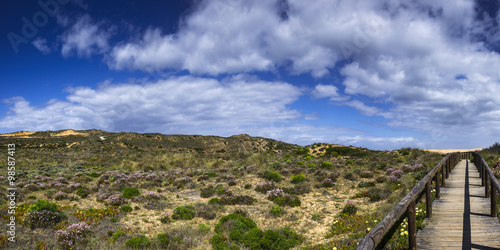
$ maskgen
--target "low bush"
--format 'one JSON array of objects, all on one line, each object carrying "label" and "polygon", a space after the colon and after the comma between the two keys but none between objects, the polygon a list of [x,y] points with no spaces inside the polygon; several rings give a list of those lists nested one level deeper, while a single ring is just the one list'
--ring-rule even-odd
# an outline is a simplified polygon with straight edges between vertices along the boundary
[{"label": "low bush", "polygon": [[275,189],[275,184],[277,184],[273,181],[265,181],[263,182],[257,183],[253,186],[255,186],[255,191],[265,194],[268,191]]},{"label": "low bush", "polygon": [[373,178],[374,174],[373,171],[369,171],[368,170],[364,171],[360,171],[359,175],[361,176],[359,177],[366,178]]},{"label": "low bush", "polygon": [[331,168],[332,170],[333,166],[330,162],[326,161],[321,164],[321,168],[330,170]]},{"label": "low bush", "polygon": [[82,198],[86,198],[90,193],[90,190],[88,188],[84,187],[80,187],[76,192],[76,194]]},{"label": "low bush", "polygon": [[281,181],[282,177],[281,176],[278,172],[274,171],[269,171],[271,172],[268,172],[264,174],[265,178],[266,179],[272,181],[277,182]]},{"label": "low bush", "polygon": [[374,187],[376,184],[376,182],[372,180],[367,180],[369,181],[361,181],[358,185],[358,187],[362,188],[369,187]]},{"label": "low bush", "polygon": [[342,211],[341,210],[341,215],[345,215],[352,216],[356,214],[358,209],[357,208],[353,203],[349,203],[349,201],[344,207]]},{"label": "low bush", "polygon": [[203,198],[207,198],[212,197],[215,193],[216,191],[214,187],[212,186],[210,186],[201,190],[200,195]]},{"label": "low bush", "polygon": [[145,248],[150,246],[151,244],[150,239],[145,236],[139,235],[141,236],[138,236],[128,239],[125,243],[126,246],[132,248]]},{"label": "low bush", "polygon": [[132,198],[140,195],[140,191],[136,188],[127,187],[123,189],[122,194],[123,197],[128,199],[132,199]]},{"label": "low bush", "polygon": [[299,175],[292,176],[291,179],[291,183],[295,183],[294,184],[302,182],[306,179],[306,176],[303,174],[297,174]]},{"label": "low bush", "polygon": [[310,189],[309,185],[295,185],[294,187],[288,188],[283,188],[283,191],[288,194],[297,195],[302,195],[311,192],[311,187]]},{"label": "low bush", "polygon": [[169,243],[169,238],[164,234],[158,234],[157,237],[159,244],[162,247],[166,247]]},{"label": "low bush", "polygon": [[121,208],[120,206],[120,211],[123,212],[127,213],[133,211],[132,207],[128,206],[122,206]]},{"label": "low bush", "polygon": [[301,205],[301,203],[300,199],[296,196],[286,194],[283,196],[279,196],[274,199],[273,202],[280,206],[285,206],[287,205],[291,207],[296,207]]},{"label": "low bush", "polygon": [[90,229],[91,229],[90,225],[89,225],[84,222],[79,222],[81,223],[76,223],[69,226],[65,229],[63,229],[56,231],[57,235],[58,235],[57,239],[59,243],[62,247],[67,249],[71,249],[75,248],[75,245],[86,244],[87,238],[91,233]]},{"label": "low bush", "polygon": [[283,215],[284,211],[283,208],[277,205],[272,205],[271,210],[270,208],[270,213],[275,216],[279,216]]},{"label": "low bush", "polygon": [[125,232],[120,230],[115,233],[114,234],[112,237],[111,242],[113,242],[113,243],[117,241],[121,236],[125,234]]},{"label": "low bush", "polygon": [[180,206],[176,208],[175,207],[172,217],[172,219],[177,220],[190,220],[194,218],[195,216],[195,211],[194,207],[190,206]]}]

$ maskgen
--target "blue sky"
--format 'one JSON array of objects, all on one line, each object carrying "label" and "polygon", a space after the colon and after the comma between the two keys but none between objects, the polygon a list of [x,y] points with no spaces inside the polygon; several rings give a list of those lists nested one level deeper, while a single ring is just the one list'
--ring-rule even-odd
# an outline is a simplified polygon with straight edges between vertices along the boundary
[{"label": "blue sky", "polygon": [[0,4],[5,14],[0,17],[2,35],[1,50],[0,133],[69,129],[99,129],[115,132],[158,132],[168,134],[194,134],[228,136],[241,133],[272,138],[302,145],[321,142],[360,146],[375,149],[394,149],[404,147],[435,148],[467,148],[486,147],[500,140],[500,60],[499,5],[494,1],[457,0],[451,5],[446,1],[352,0],[348,1],[252,0],[140,1],[45,0],[28,2],[8,0]]}]

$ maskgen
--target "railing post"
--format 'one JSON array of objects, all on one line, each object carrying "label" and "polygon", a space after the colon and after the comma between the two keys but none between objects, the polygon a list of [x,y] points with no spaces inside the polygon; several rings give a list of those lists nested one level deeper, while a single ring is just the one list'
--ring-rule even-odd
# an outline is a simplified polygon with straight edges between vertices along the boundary
[{"label": "railing post", "polygon": [[442,171],[442,186],[445,187],[446,185],[446,172],[444,163],[441,168],[443,169],[441,169]]},{"label": "railing post", "polygon": [[496,197],[497,196],[495,188],[492,182],[491,185],[491,207],[491,215],[492,217],[496,217],[497,216]]},{"label": "railing post", "polygon": [[480,161],[481,169],[481,171],[482,175],[481,173],[482,178],[481,181],[481,185],[484,186],[485,184],[485,180],[486,178],[485,173],[486,171],[485,166],[484,166],[482,161]]},{"label": "railing post", "polygon": [[407,209],[408,226],[409,248],[411,250],[416,250],[417,248],[416,228],[416,221],[415,204],[415,200],[412,200]]},{"label": "railing post", "polygon": [[432,177],[431,180],[428,181],[426,185],[426,207],[427,211],[426,216],[427,218],[431,218],[432,216],[432,193],[431,195],[432,189],[432,184],[431,186]]},{"label": "railing post", "polygon": [[[489,175],[485,175],[485,198],[489,198],[489,184],[488,186],[489,179]],[[486,171],[486,168],[485,169]]]},{"label": "railing post", "polygon": [[440,177],[440,171],[437,171],[436,174],[436,198],[440,198],[440,180],[441,182]]},{"label": "railing post", "polygon": [[446,161],[445,165],[446,167],[446,178],[449,178],[449,171],[450,173],[449,167],[450,163],[449,165],[450,158],[449,157]]}]

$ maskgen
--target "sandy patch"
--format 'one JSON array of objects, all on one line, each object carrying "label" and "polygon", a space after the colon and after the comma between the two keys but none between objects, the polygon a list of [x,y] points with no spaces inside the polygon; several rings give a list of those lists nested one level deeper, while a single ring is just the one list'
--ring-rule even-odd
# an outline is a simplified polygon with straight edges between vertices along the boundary
[{"label": "sandy patch", "polygon": [[438,153],[445,154],[456,152],[471,152],[483,150],[482,148],[476,148],[474,149],[425,149],[426,151]]}]

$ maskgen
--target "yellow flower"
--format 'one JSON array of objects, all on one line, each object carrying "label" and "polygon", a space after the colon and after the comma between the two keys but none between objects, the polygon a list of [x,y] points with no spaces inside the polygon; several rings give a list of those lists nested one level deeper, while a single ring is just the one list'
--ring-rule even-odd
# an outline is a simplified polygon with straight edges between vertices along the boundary
[{"label": "yellow flower", "polygon": [[377,223],[378,221],[379,220],[374,220],[374,223]]},{"label": "yellow flower", "polygon": [[367,228],[367,231],[370,232],[371,230],[371,228]]},{"label": "yellow flower", "polygon": [[337,248],[335,247],[333,247],[333,250],[337,250]]},{"label": "yellow flower", "polygon": [[370,221],[365,221],[366,224],[370,223],[368,222]]}]

